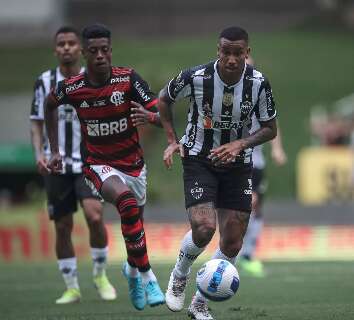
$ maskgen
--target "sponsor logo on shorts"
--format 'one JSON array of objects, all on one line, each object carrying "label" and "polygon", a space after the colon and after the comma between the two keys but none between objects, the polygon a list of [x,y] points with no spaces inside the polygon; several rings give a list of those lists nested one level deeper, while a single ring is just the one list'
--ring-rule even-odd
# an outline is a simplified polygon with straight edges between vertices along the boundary
[{"label": "sponsor logo on shorts", "polygon": [[107,166],[103,166],[101,170],[101,174],[106,174],[112,171],[112,167]]},{"label": "sponsor logo on shorts", "polygon": [[248,195],[252,195],[252,179],[248,179],[248,184],[249,184],[248,188],[244,190],[244,194]]},{"label": "sponsor logo on shorts", "polygon": [[201,186],[200,188],[197,182],[195,182],[195,186],[191,189],[191,195],[197,200],[201,198],[203,194],[204,190]]}]

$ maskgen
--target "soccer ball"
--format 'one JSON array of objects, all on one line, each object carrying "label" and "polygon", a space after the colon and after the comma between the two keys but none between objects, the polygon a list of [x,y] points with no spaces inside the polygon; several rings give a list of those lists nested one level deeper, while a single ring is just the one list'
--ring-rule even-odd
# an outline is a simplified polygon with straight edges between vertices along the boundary
[{"label": "soccer ball", "polygon": [[229,262],[225,260],[219,259],[212,259],[204,264],[200,269],[197,274],[196,281],[197,287],[200,293],[205,297],[210,300],[215,301],[222,301],[226,300],[230,298],[237,292],[239,285],[239,275],[237,270],[234,265]]}]

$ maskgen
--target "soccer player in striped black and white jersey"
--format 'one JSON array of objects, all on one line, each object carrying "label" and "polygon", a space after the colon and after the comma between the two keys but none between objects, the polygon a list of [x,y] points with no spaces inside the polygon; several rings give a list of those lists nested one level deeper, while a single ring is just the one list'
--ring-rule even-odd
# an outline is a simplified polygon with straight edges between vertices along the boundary
[{"label": "soccer player in striped black and white jersey", "polygon": [[51,172],[46,165],[51,155],[46,132],[44,130],[44,102],[51,90],[56,87],[57,83],[68,77],[76,75],[84,70],[80,65],[81,47],[78,31],[72,27],[64,26],[57,31],[54,38],[54,52],[59,64],[56,68],[43,72],[35,82],[34,93],[30,117],[31,123],[31,139],[35,154],[38,171],[43,176],[48,200],[48,211],[50,219],[54,221],[56,238],[56,253],[60,270],[67,288],[61,297],[56,300],[56,304],[65,304],[79,301],[81,297],[77,273],[77,262],[71,237],[73,225],[73,214],[77,209],[77,201],[81,204],[89,229],[91,253],[93,261],[93,281],[102,299],[107,300],[113,300],[116,296],[115,290],[108,280],[105,272],[108,252],[107,235],[103,220],[103,212],[100,200],[85,183],[82,171],[82,161],[80,149],[81,137],[79,120],[73,107],[69,104],[62,104],[58,109],[59,149],[62,156],[64,165],[61,171],[57,173]]},{"label": "soccer player in striped black and white jersey", "polygon": [[[165,299],[150,265],[146,244],[146,239],[142,216],[146,198],[146,168],[136,126],[136,118],[134,110],[138,108],[144,108],[150,113],[157,112],[156,106],[157,100],[146,82],[132,68],[124,67],[116,67],[111,65],[112,54],[111,33],[109,29],[103,25],[97,24],[86,27],[82,32],[83,46],[83,53],[87,66],[86,71],[68,79],[61,81],[46,99],[45,118],[52,155],[47,167],[55,171],[60,170],[63,164],[59,149],[55,115],[57,108],[62,104],[71,104],[77,112],[81,127],[82,139],[81,146],[84,164],[84,173],[87,181],[102,197],[106,201],[114,205],[121,216],[121,230],[125,242],[127,254],[127,261],[123,267],[123,273],[129,284],[129,292],[132,303],[136,309],[143,310],[146,304],[156,306],[164,303]],[[159,116],[156,114],[147,118],[156,125],[160,124]]]},{"label": "soccer player in striped black and white jersey", "polygon": [[[162,123],[167,136],[168,146],[164,153],[164,160],[167,167],[171,167],[174,153],[178,153],[182,156],[185,198],[191,229],[184,237],[176,264],[171,274],[166,295],[167,306],[173,311],[179,311],[183,309],[186,285],[192,264],[211,240],[216,230],[216,221],[219,221],[220,244],[213,257],[227,260],[234,263],[237,255],[242,246],[242,241],[247,228],[251,210],[252,188],[252,148],[276,137],[276,112],[271,88],[268,80],[262,73],[245,62],[250,52],[247,31],[238,27],[229,27],[221,32],[218,43],[218,59],[212,62],[185,70],[171,80],[161,92],[158,106]],[[185,133],[181,140],[177,138],[173,122],[171,105],[176,101],[186,97],[190,98],[190,105]],[[195,319],[213,319],[208,309],[205,297],[198,292],[193,298],[188,310],[189,315]],[[260,129],[250,134],[253,113],[260,123]]]}]

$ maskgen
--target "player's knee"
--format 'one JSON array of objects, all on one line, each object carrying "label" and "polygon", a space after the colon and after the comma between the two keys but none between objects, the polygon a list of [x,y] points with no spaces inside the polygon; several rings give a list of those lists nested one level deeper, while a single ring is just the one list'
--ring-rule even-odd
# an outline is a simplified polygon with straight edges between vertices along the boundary
[{"label": "player's knee", "polygon": [[73,223],[71,219],[61,219],[57,221],[55,221],[55,227],[57,234],[62,235],[70,235],[72,231],[73,227]]},{"label": "player's knee", "polygon": [[95,213],[88,216],[87,220],[89,227],[95,228],[98,227],[103,224],[103,220],[102,216],[99,212],[95,212]]},{"label": "player's knee", "polygon": [[197,247],[203,247],[207,245],[211,240],[216,230],[216,228],[215,224],[209,223],[204,223],[193,228],[193,238],[196,243]]}]

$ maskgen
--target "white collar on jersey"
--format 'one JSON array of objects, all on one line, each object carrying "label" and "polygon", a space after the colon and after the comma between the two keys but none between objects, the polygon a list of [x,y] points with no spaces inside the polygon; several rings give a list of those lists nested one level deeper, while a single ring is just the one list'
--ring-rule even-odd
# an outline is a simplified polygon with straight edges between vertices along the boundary
[{"label": "white collar on jersey", "polygon": [[[55,77],[59,80],[58,81],[64,80],[62,79],[66,79],[65,78],[60,71],[59,65],[58,67],[57,65],[56,71],[57,75],[56,76],[58,77]],[[83,73],[85,71],[85,67],[81,67],[80,72],[78,73]]]},{"label": "white collar on jersey", "polygon": [[247,65],[246,63],[245,63],[242,74],[239,81],[233,85],[230,86],[224,83],[220,77],[218,73],[217,66],[217,62],[218,64],[219,59],[217,59],[214,64],[214,67],[216,78],[219,81],[223,84],[223,86],[230,88],[235,87],[240,84],[243,80]]}]

